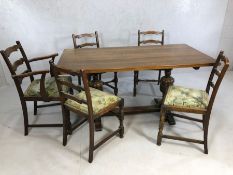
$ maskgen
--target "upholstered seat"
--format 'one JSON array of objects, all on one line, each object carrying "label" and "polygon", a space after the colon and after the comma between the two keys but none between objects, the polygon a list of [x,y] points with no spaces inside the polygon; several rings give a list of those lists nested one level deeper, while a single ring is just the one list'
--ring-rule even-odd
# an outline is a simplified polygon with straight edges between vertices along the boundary
[{"label": "upholstered seat", "polygon": [[182,87],[180,86],[170,86],[167,93],[164,103],[164,105],[171,106],[186,108],[201,109],[206,109],[208,105],[209,99],[208,100],[208,95],[205,91],[201,90],[194,89]]},{"label": "upholstered seat", "polygon": [[[105,92],[92,88],[90,88],[91,97],[92,101],[93,110],[93,114],[96,115],[102,111],[103,110],[110,105],[114,104],[120,101],[122,99],[118,97],[109,93]],[[86,114],[88,114],[88,108],[86,104],[81,104],[73,100],[69,99],[65,102],[65,105],[70,106],[68,107],[74,108],[81,111]],[[86,100],[86,95],[84,91],[81,92],[76,94],[75,96],[79,99]]]},{"label": "upholstered seat", "polygon": [[[46,93],[47,93],[49,97],[59,97],[59,94],[56,82],[54,77],[48,77],[50,78],[45,78],[45,85]],[[33,81],[32,82],[26,90],[24,94],[27,97],[40,97],[40,79],[37,79]],[[71,82],[71,77],[67,76],[63,76],[62,78],[64,81],[68,81]],[[64,91],[68,92],[69,88],[68,90],[67,86],[64,86]]]}]

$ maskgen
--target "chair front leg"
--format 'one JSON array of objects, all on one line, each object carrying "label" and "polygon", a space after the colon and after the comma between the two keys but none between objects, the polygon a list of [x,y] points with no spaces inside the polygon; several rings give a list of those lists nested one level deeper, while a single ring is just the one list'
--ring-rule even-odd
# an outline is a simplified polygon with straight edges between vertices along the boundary
[{"label": "chair front leg", "polygon": [[139,71],[134,71],[134,85],[133,92],[133,96],[136,96],[136,86],[138,83],[138,77]]},{"label": "chair front leg", "polygon": [[37,115],[37,101],[34,101],[34,115]]},{"label": "chair front leg", "polygon": [[70,116],[69,118],[70,113],[68,109],[66,109],[66,108],[63,104],[62,107],[63,121],[63,146],[66,146],[67,142],[68,131],[69,127],[69,120]]},{"label": "chair front leg", "polygon": [[27,136],[28,134],[28,114],[26,100],[25,102],[22,98],[21,100],[21,104],[23,112],[24,122],[24,135]]},{"label": "chair front leg", "polygon": [[89,160],[88,158],[89,163],[92,163],[93,159],[94,145],[94,121],[93,119],[89,119]]},{"label": "chair front leg", "polygon": [[118,79],[117,72],[114,72],[114,94],[117,95],[118,93]]},{"label": "chair front leg", "polygon": [[119,106],[119,121],[120,123],[119,130],[120,128],[119,132],[120,138],[123,138],[124,134],[124,127],[123,123],[124,117],[124,99],[121,99]]},{"label": "chair front leg", "polygon": [[160,146],[161,144],[163,133],[162,134],[165,120],[165,115],[166,113],[163,107],[162,108],[160,114],[160,119],[159,130],[157,138],[157,145]]},{"label": "chair front leg", "polygon": [[158,81],[157,85],[158,84],[159,85],[160,84],[161,76],[161,70],[159,70]]}]

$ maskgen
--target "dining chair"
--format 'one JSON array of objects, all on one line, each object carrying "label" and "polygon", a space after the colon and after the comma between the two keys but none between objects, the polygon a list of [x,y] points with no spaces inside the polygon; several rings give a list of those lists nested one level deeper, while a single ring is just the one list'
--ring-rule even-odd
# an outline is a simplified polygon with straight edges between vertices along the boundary
[{"label": "dining chair", "polygon": [[[210,117],[215,98],[221,83],[226,72],[229,66],[229,60],[224,56],[222,50],[219,54],[213,67],[205,90],[193,89],[180,86],[170,86],[164,99],[161,109],[160,119],[159,130],[157,138],[157,145],[161,145],[162,138],[177,140],[196,143],[200,144],[204,144],[204,153],[208,155],[208,144],[207,146],[208,138],[208,130]],[[175,117],[179,117],[180,118],[202,123],[204,132],[204,140],[200,140],[187,138],[184,137],[167,135],[163,134],[163,130],[165,118],[167,112],[168,112]],[[201,119],[197,118],[190,117],[173,112],[191,113],[200,114],[202,115]]]},{"label": "dining chair", "polygon": [[[151,44],[156,45],[164,45],[164,30],[160,31],[142,31],[138,30],[138,46]],[[138,83],[138,82],[142,81],[147,82],[157,82],[159,86],[160,82],[161,76],[161,70],[159,70],[158,79],[139,79],[139,71],[134,71],[134,83],[133,96],[136,96],[137,91],[136,87]],[[159,36],[162,39],[149,39],[145,38],[148,36],[153,37]],[[146,39],[141,39],[142,37],[140,36],[144,36],[144,38]]]},{"label": "dining chair", "polygon": [[[63,145],[65,146],[67,143],[67,138],[68,134],[72,132],[77,127],[72,127],[70,120],[70,111],[76,113],[79,117],[84,117],[84,121],[87,121],[89,125],[89,157],[88,161],[91,163],[93,160],[93,153],[96,149],[107,141],[115,135],[119,134],[120,138],[123,138],[124,132],[124,128],[123,123],[124,113],[123,109],[124,105],[124,99],[106,92],[101,91],[94,88],[89,87],[88,75],[86,71],[82,70],[74,72],[73,71],[57,67],[51,59],[50,63],[55,76],[60,95],[61,99],[61,103],[63,118]],[[114,131],[96,144],[94,142],[94,120],[108,113],[112,113],[118,117],[120,125],[118,129]],[[68,74],[75,77],[81,75],[83,83],[83,87],[79,85],[73,83],[67,82],[62,80],[63,74]],[[73,89],[72,93],[67,93],[62,90],[62,85]]]},{"label": "dining chair", "polygon": [[[47,102],[55,101],[60,102],[59,94],[54,77],[46,77],[46,74],[48,74],[51,72],[48,70],[44,70],[32,71],[30,63],[36,62],[41,60],[50,59],[54,60],[57,55],[57,53],[45,56],[28,59],[22,46],[20,42],[16,40],[16,45],[11,46],[4,50],[0,51],[3,58],[8,67],[13,79],[19,95],[23,112],[24,122],[24,132],[25,136],[28,135],[28,127],[62,127],[64,124],[29,124],[28,119],[27,101],[34,102],[34,115],[37,115],[37,109],[39,108],[57,105],[61,103],[46,104],[40,105],[37,104],[38,101]],[[30,78],[30,84],[25,91],[23,89],[21,85],[23,80],[23,79]],[[70,77],[64,75],[64,81],[71,81]],[[40,75],[42,76],[37,79],[33,76]],[[18,59],[19,54],[21,58],[14,61],[16,56]],[[26,66],[26,70],[22,72],[21,70],[25,68]],[[69,91],[69,89],[64,89],[64,91]]]},{"label": "dining chair", "polygon": [[[99,42],[98,33],[96,30],[95,33],[87,33],[81,34],[75,35],[77,34],[72,34],[72,36],[74,48],[94,47],[99,48],[100,46]],[[114,72],[114,78],[112,80],[104,82],[105,81],[102,81],[103,85],[107,86],[114,90],[114,94],[117,95],[118,93],[118,86],[117,88],[118,83],[118,79],[117,72]],[[102,80],[102,74],[105,72],[97,74],[91,74],[93,75],[89,76],[89,79],[91,79],[91,77],[95,78],[99,80]],[[95,42],[88,42],[88,38],[90,39],[93,38],[95,39]],[[78,76],[79,85],[81,85],[81,76]],[[82,43],[81,41],[82,39],[87,41],[87,42]],[[111,84],[114,83],[114,86]],[[79,44],[78,42],[79,39]]]}]

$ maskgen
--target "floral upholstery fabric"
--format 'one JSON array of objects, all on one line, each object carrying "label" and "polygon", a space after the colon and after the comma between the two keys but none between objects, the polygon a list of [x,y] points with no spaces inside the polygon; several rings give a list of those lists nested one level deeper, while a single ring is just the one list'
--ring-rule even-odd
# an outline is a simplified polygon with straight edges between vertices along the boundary
[{"label": "floral upholstery fabric", "polygon": [[[120,101],[120,98],[116,96],[109,93],[105,92],[92,88],[90,88],[90,91],[92,100],[93,114],[96,115],[102,111],[105,108],[112,104],[116,103],[116,102]],[[70,99],[69,99],[65,102],[65,106],[66,105],[82,112],[88,114],[88,106],[85,104],[81,104],[77,102]],[[86,95],[84,91],[81,92],[76,94],[75,96],[79,99],[86,100]]]},{"label": "floral upholstery fabric", "polygon": [[180,107],[188,108],[201,109],[206,109],[208,105],[209,102],[208,95],[205,91],[201,90],[194,89],[182,87],[180,86],[170,86],[167,93],[164,103],[164,105]]},{"label": "floral upholstery fabric", "polygon": [[[59,97],[59,94],[56,82],[54,77],[48,77],[50,78],[45,78],[45,88],[47,93],[49,97]],[[33,81],[26,90],[24,94],[27,97],[40,97],[40,79],[37,79]],[[71,77],[67,76],[63,76],[60,78],[64,81],[68,81],[71,82]],[[66,86],[64,86],[63,90],[67,92],[68,92],[69,88]]]}]

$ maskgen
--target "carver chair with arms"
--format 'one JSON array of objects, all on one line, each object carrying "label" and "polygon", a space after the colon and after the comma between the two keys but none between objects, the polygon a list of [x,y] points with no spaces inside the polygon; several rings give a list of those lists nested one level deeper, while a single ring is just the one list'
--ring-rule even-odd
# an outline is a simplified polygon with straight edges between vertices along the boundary
[{"label": "carver chair with arms", "polygon": [[[223,54],[223,52],[220,52],[212,69],[207,85],[206,90],[201,90],[189,88],[178,86],[170,86],[165,97],[161,108],[161,112],[159,130],[157,138],[157,145],[161,145],[162,138],[164,138],[183,141],[204,144],[204,153],[208,155],[208,130],[210,117],[214,101],[219,88],[225,74],[229,66],[229,62],[227,58]],[[168,135],[163,134],[163,130],[166,112],[170,112],[173,116],[198,122],[202,123],[204,132],[204,139],[202,140],[192,139],[178,136],[174,136]],[[186,116],[173,112],[180,112],[200,114],[202,115],[201,119]]]},{"label": "carver chair with arms", "polygon": [[[52,54],[47,56],[39,57],[31,59],[28,59],[20,42],[16,40],[16,45],[11,46],[4,50],[1,50],[1,54],[5,61],[8,67],[13,79],[17,89],[21,103],[22,108],[23,112],[24,122],[24,134],[28,136],[28,127],[62,127],[63,125],[62,123],[56,124],[29,124],[28,118],[27,101],[31,101],[34,102],[34,115],[37,115],[37,108],[47,107],[50,106],[59,105],[60,98],[56,83],[54,77],[46,77],[46,74],[50,74],[50,70],[46,70],[32,71],[30,63],[42,60],[49,59],[54,59],[59,54]],[[27,78],[30,78],[30,83],[25,92],[21,86],[22,80]],[[37,103],[38,101],[48,102],[55,101],[58,103],[39,105]],[[11,55],[14,55],[19,54],[21,58],[14,61]],[[22,67],[25,66],[26,70],[20,73],[16,73],[19,71],[19,67]],[[70,77],[64,75],[64,81],[71,81]],[[35,75],[41,75],[40,79],[35,79]],[[69,89],[64,89],[65,91],[69,91]]]}]

